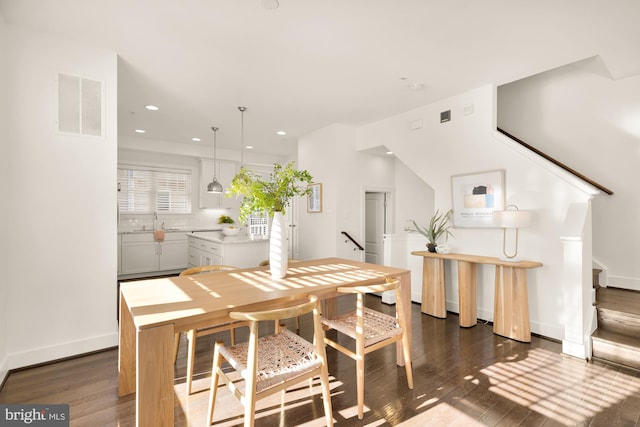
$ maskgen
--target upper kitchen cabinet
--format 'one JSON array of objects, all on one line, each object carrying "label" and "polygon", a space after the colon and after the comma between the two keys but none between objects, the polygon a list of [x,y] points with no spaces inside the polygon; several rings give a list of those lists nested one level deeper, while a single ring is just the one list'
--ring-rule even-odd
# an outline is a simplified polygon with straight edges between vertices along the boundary
[{"label": "upper kitchen cabinet", "polygon": [[[213,177],[214,173],[214,160],[200,159],[199,198],[199,208],[238,208],[241,201],[234,197],[228,198],[221,194],[214,194],[206,192],[206,187]],[[216,161],[217,167],[216,172],[217,178],[225,190],[228,188],[232,180],[236,174],[236,163],[228,161]]]}]

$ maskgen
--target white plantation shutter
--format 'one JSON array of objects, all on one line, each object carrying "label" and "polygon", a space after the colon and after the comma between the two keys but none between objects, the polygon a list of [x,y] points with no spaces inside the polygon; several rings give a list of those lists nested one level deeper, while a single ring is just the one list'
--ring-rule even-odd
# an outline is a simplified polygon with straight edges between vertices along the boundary
[{"label": "white plantation shutter", "polygon": [[140,167],[119,167],[118,172],[118,201],[121,213],[149,213],[153,212],[174,213],[191,213],[191,171],[180,171],[162,170]]}]

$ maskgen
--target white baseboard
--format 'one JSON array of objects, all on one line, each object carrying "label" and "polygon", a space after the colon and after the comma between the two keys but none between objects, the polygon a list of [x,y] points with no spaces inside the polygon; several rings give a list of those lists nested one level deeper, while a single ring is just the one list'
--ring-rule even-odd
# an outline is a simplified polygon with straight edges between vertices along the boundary
[{"label": "white baseboard", "polygon": [[583,343],[577,343],[566,340],[562,340],[562,353],[568,355],[584,360],[589,358],[587,346]]},{"label": "white baseboard", "polygon": [[625,289],[636,290],[640,291],[640,278],[632,278],[619,276],[607,275],[607,280],[604,284],[607,286]]},{"label": "white baseboard", "polygon": [[0,369],[11,370],[52,361],[117,346],[119,342],[118,337],[118,333],[105,334],[107,335],[98,336],[76,341],[59,344],[54,346],[37,348],[18,353],[9,353],[5,359],[6,362],[4,366],[0,365]]},{"label": "white baseboard", "polygon": [[[530,324],[531,330],[534,333],[541,336],[553,339],[561,340],[564,332],[562,326],[538,322],[532,320]],[[494,314],[492,310],[488,310],[478,307],[477,314],[478,319],[489,321],[494,321]],[[459,303],[452,301],[446,301],[446,310],[455,313],[459,313]]]},{"label": "white baseboard", "polygon": [[0,360],[0,385],[1,387],[4,383],[7,377],[9,371],[8,364],[8,359],[5,354],[5,356],[1,362]]}]

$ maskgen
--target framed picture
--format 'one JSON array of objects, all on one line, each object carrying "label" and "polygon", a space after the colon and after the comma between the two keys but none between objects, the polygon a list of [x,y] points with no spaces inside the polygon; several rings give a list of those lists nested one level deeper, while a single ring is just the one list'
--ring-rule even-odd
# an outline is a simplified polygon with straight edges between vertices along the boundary
[{"label": "framed picture", "polygon": [[504,176],[504,169],[484,172],[451,176],[453,211],[453,227],[465,227],[474,228],[495,227],[493,223],[492,214],[494,210],[503,210],[505,201]]},{"label": "framed picture", "polygon": [[310,193],[308,196],[307,212],[312,213],[318,213],[322,212],[322,183],[314,183],[309,185]]}]

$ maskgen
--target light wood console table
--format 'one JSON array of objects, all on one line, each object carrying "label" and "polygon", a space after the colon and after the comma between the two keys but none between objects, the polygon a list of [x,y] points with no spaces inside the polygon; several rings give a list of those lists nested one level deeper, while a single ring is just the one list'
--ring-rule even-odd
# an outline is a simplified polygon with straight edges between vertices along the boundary
[{"label": "light wood console table", "polygon": [[421,312],[439,318],[446,318],[444,267],[444,260],[455,260],[458,264],[459,321],[461,327],[471,327],[477,324],[477,278],[478,264],[496,265],[494,311],[494,323],[493,330],[496,334],[524,342],[530,342],[531,338],[528,299],[527,278],[527,269],[541,267],[543,263],[532,261],[519,261],[515,262],[505,261],[499,258],[455,253],[445,254],[434,253],[426,251],[415,251],[411,254],[423,257],[423,275]]}]

